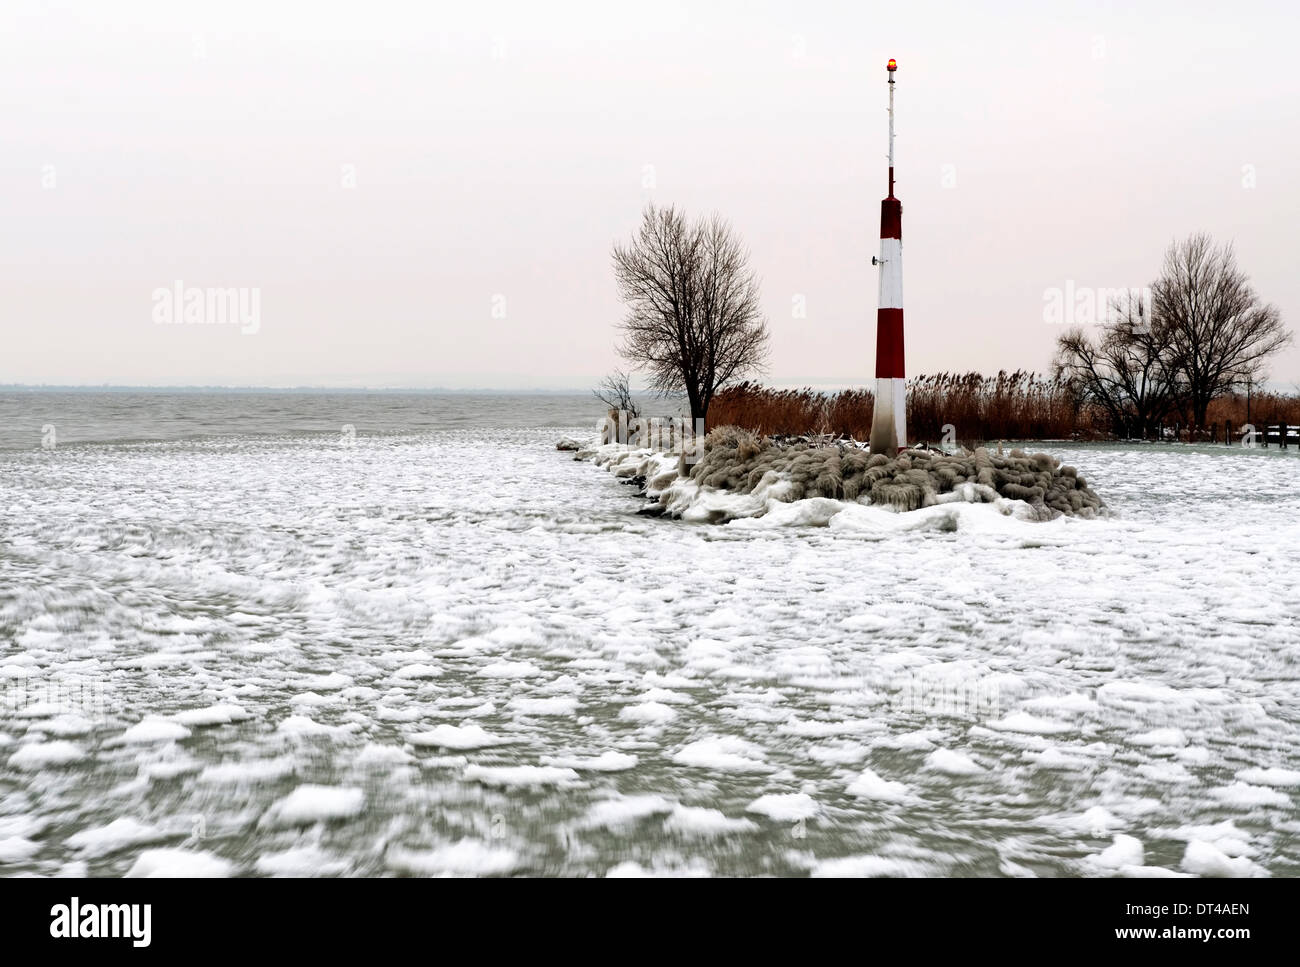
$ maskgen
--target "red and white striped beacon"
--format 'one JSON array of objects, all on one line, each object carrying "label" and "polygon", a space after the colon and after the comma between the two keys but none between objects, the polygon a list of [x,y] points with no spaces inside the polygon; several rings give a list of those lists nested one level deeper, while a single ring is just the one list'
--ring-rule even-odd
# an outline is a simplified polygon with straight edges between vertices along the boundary
[{"label": "red and white striped beacon", "polygon": [[870,452],[893,456],[906,446],[904,342],[901,240],[901,203],[894,195],[894,90],[896,62],[892,57],[887,64],[889,91],[889,115],[888,197],[882,201],[880,256],[872,261],[880,266],[877,328],[875,401],[870,439]]}]

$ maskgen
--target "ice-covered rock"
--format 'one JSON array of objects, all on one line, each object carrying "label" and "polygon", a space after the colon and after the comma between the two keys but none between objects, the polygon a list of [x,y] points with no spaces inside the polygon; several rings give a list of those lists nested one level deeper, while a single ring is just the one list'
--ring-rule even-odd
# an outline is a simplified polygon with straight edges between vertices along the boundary
[{"label": "ice-covered rock", "polygon": [[1090,518],[1109,514],[1104,504],[1076,469],[1045,453],[1029,454],[1016,448],[1005,455],[982,448],[950,454],[933,450],[910,450],[891,458],[848,443],[798,439],[792,442],[776,442],[733,426],[713,429],[697,449],[664,453],[609,443],[581,453],[621,478],[642,481],[657,511],[680,519],[717,522],[769,514],[784,504],[800,504],[807,523],[825,524],[846,502],[907,511],[954,502],[997,504],[1004,513],[1038,521],[1063,516]]}]

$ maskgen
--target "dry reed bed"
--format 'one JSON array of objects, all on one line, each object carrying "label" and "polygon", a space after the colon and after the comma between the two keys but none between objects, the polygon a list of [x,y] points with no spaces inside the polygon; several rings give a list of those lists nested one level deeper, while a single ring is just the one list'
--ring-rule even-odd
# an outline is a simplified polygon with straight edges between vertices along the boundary
[{"label": "dry reed bed", "polygon": [[[971,445],[999,439],[1104,439],[1114,435],[1108,415],[1099,408],[1081,404],[1074,390],[1064,382],[1021,371],[988,377],[975,373],[941,373],[909,379],[907,393],[909,442],[940,442],[952,427],[949,439]],[[709,409],[708,428],[737,425],[764,435],[827,434],[861,441],[869,437],[875,395],[869,390],[847,390],[831,394],[806,388],[778,390],[747,382],[718,393]],[[1300,396],[1269,392],[1253,394],[1250,411],[1256,425],[1280,420],[1300,425]],[[1217,426],[1230,419],[1237,428],[1246,422],[1246,395],[1227,396],[1211,404],[1208,419]],[[1165,421],[1172,426],[1177,416]]]}]

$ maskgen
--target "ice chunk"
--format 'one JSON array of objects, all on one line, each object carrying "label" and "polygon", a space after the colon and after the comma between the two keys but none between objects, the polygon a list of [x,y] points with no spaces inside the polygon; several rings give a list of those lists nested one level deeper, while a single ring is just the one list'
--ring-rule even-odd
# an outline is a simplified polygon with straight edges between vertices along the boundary
[{"label": "ice chunk", "polygon": [[251,716],[240,706],[232,704],[216,704],[208,707],[188,710],[172,715],[172,720],[184,726],[198,727],[228,724],[245,720]]},{"label": "ice chunk", "polygon": [[575,782],[579,779],[578,773],[570,768],[547,766],[493,766],[471,765],[464,769],[464,778],[468,781],[474,781],[485,785],[504,787],[527,787],[565,785]]},{"label": "ice chunk", "polygon": [[1207,792],[1210,796],[1227,805],[1242,808],[1250,808],[1258,806],[1290,807],[1292,803],[1291,797],[1273,788],[1253,785],[1238,781],[1225,786],[1214,788]]},{"label": "ice chunk", "polygon": [[1243,770],[1237,773],[1237,777],[1244,782],[1252,785],[1285,788],[1300,787],[1300,771],[1274,767],[1272,768],[1251,768]]},{"label": "ice chunk", "polygon": [[1057,734],[1074,731],[1074,727],[1069,724],[1037,717],[1024,712],[1017,712],[1009,715],[1000,720],[989,722],[987,727],[991,729],[1001,731],[1042,735]]},{"label": "ice chunk", "polygon": [[810,876],[821,878],[921,877],[929,875],[929,868],[921,862],[906,859],[873,855],[859,855],[820,861],[815,864],[810,871]]},{"label": "ice chunk", "polygon": [[395,848],[388,851],[386,859],[388,867],[402,872],[430,876],[452,875],[467,876],[489,876],[509,873],[518,869],[521,863],[519,854],[514,850],[467,838],[429,850],[423,851]]},{"label": "ice chunk", "polygon": [[967,776],[980,774],[986,770],[968,756],[962,753],[940,748],[932,752],[926,757],[925,764],[926,769],[955,776]]},{"label": "ice chunk", "polygon": [[417,746],[431,746],[457,750],[475,749],[504,744],[507,740],[488,732],[476,724],[470,723],[459,727],[448,724],[437,725],[434,729],[410,736],[408,741]]},{"label": "ice chunk", "polygon": [[619,720],[653,724],[662,724],[673,720],[677,714],[675,710],[666,704],[651,701],[636,705],[625,706],[619,713]]},{"label": "ice chunk", "polygon": [[353,787],[341,787],[307,784],[301,786],[272,805],[261,821],[265,824],[276,826],[308,825],[313,823],[351,818],[361,813],[365,803],[365,795],[362,789]]},{"label": "ice chunk", "polygon": [[901,802],[907,800],[909,793],[908,787],[902,782],[886,780],[869,768],[864,770],[858,778],[847,787],[848,794],[860,798],[888,802]]},{"label": "ice chunk", "polygon": [[1127,866],[1140,867],[1144,864],[1145,853],[1141,841],[1134,837],[1118,833],[1114,838],[1113,844],[1102,851],[1093,858],[1096,863],[1104,868],[1117,869]]},{"label": "ice chunk", "polygon": [[1247,877],[1256,875],[1259,871],[1253,862],[1245,857],[1230,857],[1212,844],[1194,839],[1188,842],[1182,862],[1183,870],[1204,876],[1219,877]]},{"label": "ice chunk", "polygon": [[53,766],[62,766],[85,759],[85,752],[81,747],[69,741],[56,740],[48,742],[30,742],[22,745],[8,758],[9,765],[19,770],[34,771]]},{"label": "ice chunk", "polygon": [[664,825],[665,830],[693,837],[714,837],[756,830],[758,825],[747,819],[727,817],[722,811],[712,808],[677,805],[665,820]]},{"label": "ice chunk", "polygon": [[20,836],[11,836],[7,837],[0,837],[0,864],[15,864],[28,859],[41,850],[43,844]]},{"label": "ice chunk", "polygon": [[98,857],[131,846],[163,839],[167,835],[157,827],[140,822],[130,817],[120,817],[104,826],[81,830],[66,839],[67,845],[89,857]]},{"label": "ice chunk", "polygon": [[234,868],[231,862],[209,852],[195,851],[178,848],[159,848],[143,851],[125,876],[129,877],[164,878],[215,878],[231,876]]},{"label": "ice chunk", "polygon": [[811,796],[804,793],[792,793],[790,794],[769,794],[761,796],[746,807],[745,811],[766,816],[776,821],[791,822],[811,818],[821,812],[821,807]]},{"label": "ice chunk", "polygon": [[684,746],[672,756],[673,761],[683,765],[726,772],[772,772],[772,767],[757,759],[764,751],[752,743],[735,736],[725,736],[695,741]]},{"label": "ice chunk", "polygon": [[624,771],[635,768],[639,761],[637,756],[611,750],[593,758],[543,756],[540,761],[545,765],[556,766],[583,771],[611,772]]},{"label": "ice chunk", "polygon": [[670,812],[676,805],[673,801],[658,795],[647,794],[600,801],[594,804],[589,808],[583,824],[592,827],[619,828],[627,827],[648,816]]},{"label": "ice chunk", "polygon": [[255,869],[260,873],[271,876],[286,877],[336,876],[350,870],[350,863],[346,860],[338,858],[317,846],[313,845],[293,848],[284,851],[264,854],[257,859]]}]

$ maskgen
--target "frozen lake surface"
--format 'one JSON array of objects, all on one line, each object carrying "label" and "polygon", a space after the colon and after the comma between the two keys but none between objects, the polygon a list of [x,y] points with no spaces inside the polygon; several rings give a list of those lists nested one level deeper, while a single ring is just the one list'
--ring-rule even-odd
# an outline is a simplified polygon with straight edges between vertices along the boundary
[{"label": "frozen lake surface", "polygon": [[1300,875],[1300,459],[1291,454],[1186,447],[1042,446],[1080,469],[1117,515],[1108,521],[1017,522],[979,505],[916,527],[885,511],[831,516],[829,526],[794,526],[772,519],[708,526],[641,517],[631,487],[553,447],[574,425],[534,426],[492,407],[459,425],[380,433],[358,418],[355,435],[307,430],[137,442],[27,444],[0,454],[0,873],[13,874],[481,874]]}]

